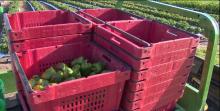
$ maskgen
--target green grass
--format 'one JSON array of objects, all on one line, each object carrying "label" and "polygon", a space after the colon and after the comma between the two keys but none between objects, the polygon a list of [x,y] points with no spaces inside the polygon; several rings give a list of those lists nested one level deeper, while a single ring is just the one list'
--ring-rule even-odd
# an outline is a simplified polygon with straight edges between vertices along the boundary
[{"label": "green grass", "polygon": [[217,0],[192,0],[194,1],[188,0],[159,0],[161,1],[169,4],[176,5],[182,7],[188,8],[198,11],[204,12],[209,14],[215,18],[217,22],[218,21],[219,23],[219,4],[220,2]]},{"label": "green grass", "polygon": [[0,79],[3,80],[4,85],[5,89],[5,94],[8,93],[15,92],[16,90],[16,83],[14,75],[12,72],[13,71],[9,71],[5,72],[0,72]]},{"label": "green grass", "polygon": [[37,11],[42,10],[47,10],[47,8],[43,5],[37,1],[31,1],[31,3],[33,6]]},{"label": "green grass", "polygon": [[[207,48],[207,46],[200,46],[197,48],[196,55],[197,56],[204,59],[205,57],[206,52]],[[219,52],[220,50],[218,45],[216,53],[216,55],[215,59],[216,57],[215,64],[218,64],[219,66],[220,62],[220,56],[219,58],[220,54]]]},{"label": "green grass", "polygon": [[14,13],[19,11],[19,1],[17,0],[11,0],[10,3],[8,10],[8,13]]}]

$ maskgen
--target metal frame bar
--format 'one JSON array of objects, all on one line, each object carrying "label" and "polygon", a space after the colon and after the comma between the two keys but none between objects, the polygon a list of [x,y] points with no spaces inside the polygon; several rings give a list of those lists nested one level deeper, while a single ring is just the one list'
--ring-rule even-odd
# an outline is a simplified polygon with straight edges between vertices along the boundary
[{"label": "metal frame bar", "polygon": [[49,6],[56,10],[58,10],[60,9],[44,1],[39,1],[39,2]]},{"label": "metal frame bar", "polygon": [[31,7],[32,11],[36,11],[36,10],[30,2],[30,1],[25,0],[26,3],[27,1],[27,4]]},{"label": "metal frame bar", "polygon": [[[207,14],[183,8],[178,7],[155,1],[146,1],[147,4],[154,7],[164,10],[174,13],[176,13],[187,17],[199,19],[201,21],[199,21],[201,25],[205,30],[204,36],[208,38],[208,46],[204,64],[202,74],[201,84],[199,89],[197,89],[192,86],[188,84],[187,84],[185,88],[185,92],[183,98],[179,101],[179,105],[185,109],[183,110],[190,111],[200,111],[204,108],[208,94],[210,84],[213,70],[216,53],[217,45],[219,37],[219,28],[218,24],[214,18]],[[118,0],[116,7],[118,7],[118,8],[123,4],[123,0]],[[28,91],[31,91],[29,86],[27,86]],[[16,57],[13,57],[17,59],[19,58],[14,55]],[[24,84],[27,84],[27,81],[25,81]],[[22,69],[19,71],[23,73]],[[10,25],[8,28],[10,29]],[[19,66],[18,64],[17,67]]]},{"label": "metal frame bar", "polygon": [[21,64],[20,65],[19,57],[15,54],[17,53],[12,53],[11,55],[14,62],[15,67],[18,72],[18,74],[21,79],[21,81],[26,90],[24,90],[28,92],[26,93],[30,93],[33,92],[33,91],[28,81],[28,78],[26,76]]}]

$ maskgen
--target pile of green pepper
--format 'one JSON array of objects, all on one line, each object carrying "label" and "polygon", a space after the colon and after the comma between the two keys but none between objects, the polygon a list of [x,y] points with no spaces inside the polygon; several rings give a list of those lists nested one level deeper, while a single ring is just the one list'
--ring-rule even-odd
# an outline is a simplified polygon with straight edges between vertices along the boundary
[{"label": "pile of green pepper", "polygon": [[101,62],[89,63],[88,60],[83,58],[84,57],[80,57],[72,61],[70,65],[68,65],[64,63],[59,63],[47,69],[40,75],[35,75],[29,80],[30,86],[31,84],[32,89],[37,90],[44,90],[46,86],[55,84],[60,83],[66,81],[77,79],[83,77],[85,77],[96,74],[101,74],[99,73],[105,72],[105,65],[102,63]]}]

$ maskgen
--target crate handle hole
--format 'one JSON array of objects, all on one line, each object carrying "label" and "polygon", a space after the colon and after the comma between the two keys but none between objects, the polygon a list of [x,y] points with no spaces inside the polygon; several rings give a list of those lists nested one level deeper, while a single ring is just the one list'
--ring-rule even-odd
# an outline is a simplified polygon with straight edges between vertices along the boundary
[{"label": "crate handle hole", "polygon": [[185,85],[185,82],[180,83],[183,85]]},{"label": "crate handle hole", "polygon": [[194,57],[195,56],[190,56],[189,59],[193,59]]},{"label": "crate handle hole", "polygon": [[37,95],[38,98],[41,98],[41,95]]},{"label": "crate handle hole", "polygon": [[148,53],[148,50],[144,50],[144,53]]},{"label": "crate handle hole", "polygon": [[187,73],[183,75],[185,78],[188,74]]},{"label": "crate handle hole", "polygon": [[182,92],[182,89],[181,89],[177,92]]},{"label": "crate handle hole", "polygon": [[105,55],[102,55],[103,58],[109,62],[111,62],[111,59]]},{"label": "crate handle hole", "polygon": [[190,65],[188,66],[186,66],[186,68],[190,68],[192,66]]}]

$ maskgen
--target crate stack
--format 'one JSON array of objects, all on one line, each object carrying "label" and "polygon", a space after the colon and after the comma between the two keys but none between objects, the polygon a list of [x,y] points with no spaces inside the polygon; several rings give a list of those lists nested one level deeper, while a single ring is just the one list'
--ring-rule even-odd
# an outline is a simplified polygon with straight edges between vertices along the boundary
[{"label": "crate stack", "polygon": [[[48,11],[28,12],[12,14],[5,17],[8,24],[10,48],[13,59],[14,69],[16,76],[18,90],[22,90],[30,109],[34,111],[44,111],[51,110],[56,111],[65,110],[76,111],[87,110],[110,111],[119,109],[119,103],[122,110],[129,111],[169,111],[174,109],[177,101],[183,95],[184,89],[193,61],[195,53],[199,40],[197,36],[161,23],[155,21],[147,20],[129,13],[116,9],[104,8],[98,9],[87,9],[81,10],[76,13],[72,13],[64,11]],[[69,82],[50,87],[45,91],[37,92],[32,90],[28,84],[27,78],[29,78],[35,74],[40,73],[50,66],[60,62],[68,62],[72,59],[83,55],[93,60],[97,59],[104,61],[112,71],[105,75],[98,75]],[[129,65],[132,69],[132,73],[126,65]]]},{"label": "crate stack", "polygon": [[[58,111],[93,110],[102,110],[107,111],[114,110],[118,110],[120,103],[125,82],[130,78],[130,70],[128,66],[106,51],[93,42],[92,41],[92,23],[88,20],[76,13],[67,11],[57,10],[52,10],[48,11],[24,12],[10,14],[6,14],[4,17],[6,24],[9,43],[9,47],[12,60],[13,71],[16,76],[16,83],[19,96],[24,110],[39,111]],[[81,57],[82,56],[91,61],[102,61],[110,71],[97,75],[93,75],[86,78],[82,78],[61,83],[46,87],[46,89],[42,91],[33,90],[28,82],[28,81],[33,75],[40,74],[50,67],[62,62],[67,64],[76,58]]]},{"label": "crate stack", "polygon": [[190,72],[194,57],[195,53],[199,40],[197,36],[158,22],[144,19],[137,18],[130,16],[126,20],[124,16],[128,13],[118,11],[117,16],[112,16],[114,15],[113,11],[111,14],[101,13],[96,13],[102,9],[86,9],[81,12],[87,12],[84,16],[93,21],[96,26],[94,32],[93,38],[95,42],[99,44],[106,49],[131,66],[133,70],[131,74],[131,79],[127,81],[123,96],[123,100],[121,102],[121,106],[123,110],[127,111],[167,111],[172,110],[175,108],[177,100],[183,95],[184,89],[188,76]]},{"label": "crate stack", "polygon": [[[8,43],[10,53],[23,53],[27,51],[28,50],[42,47],[55,46],[55,45],[70,44],[76,42],[85,41],[89,41],[91,38],[91,23],[78,15],[78,14],[68,12],[60,11],[40,11],[36,12],[23,12],[12,14],[7,14],[4,16],[4,20],[6,25],[9,44]],[[23,89],[21,83],[21,81],[19,81],[18,74],[16,74],[17,86],[18,91]],[[13,72],[18,73],[15,68],[13,62],[12,64]],[[61,24],[59,25],[52,25],[54,24]],[[81,24],[82,21],[85,24]],[[81,30],[78,29],[81,28]]]}]

